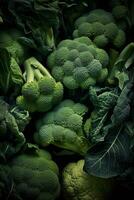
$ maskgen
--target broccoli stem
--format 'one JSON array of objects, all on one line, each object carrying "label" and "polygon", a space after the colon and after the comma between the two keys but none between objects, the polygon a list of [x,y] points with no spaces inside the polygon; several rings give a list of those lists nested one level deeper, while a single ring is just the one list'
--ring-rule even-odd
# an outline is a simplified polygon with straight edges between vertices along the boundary
[{"label": "broccoli stem", "polygon": [[31,65],[31,67],[35,68],[33,69],[37,69],[43,74],[41,75],[47,76],[51,78],[53,78],[49,72],[36,58],[32,57],[28,59],[27,58],[27,63],[28,61],[29,65]]},{"label": "broccoli stem", "polygon": [[44,77],[43,76],[40,71],[39,69],[34,69],[34,73],[35,77],[37,80],[37,81],[41,79],[40,78]]},{"label": "broccoli stem", "polygon": [[29,82],[34,81],[34,73],[32,68],[31,65],[30,65],[28,60],[27,59],[24,63],[25,70],[26,76],[26,82]]},{"label": "broccoli stem", "polygon": [[48,28],[46,36],[46,40],[47,44],[50,48],[54,48],[55,49],[54,35],[52,27],[50,28]]}]

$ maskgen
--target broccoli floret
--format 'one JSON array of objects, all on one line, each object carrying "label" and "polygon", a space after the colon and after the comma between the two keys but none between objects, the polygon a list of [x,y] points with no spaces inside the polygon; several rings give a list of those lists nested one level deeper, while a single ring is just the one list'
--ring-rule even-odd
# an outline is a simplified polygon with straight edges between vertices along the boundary
[{"label": "broccoli floret", "polygon": [[116,36],[117,35],[119,30],[118,29],[117,25],[114,23],[110,23],[106,25],[105,26],[104,35],[111,40],[113,40]]},{"label": "broccoli floret", "polygon": [[87,45],[92,45],[93,44],[90,38],[83,36],[81,37],[77,37],[79,38],[74,39],[74,41],[79,41],[77,42],[83,43]]},{"label": "broccoli floret", "polygon": [[79,88],[79,85],[75,79],[71,76],[65,76],[63,80],[63,84],[69,89],[71,90],[75,90],[75,89]]},{"label": "broccoli floret", "polygon": [[[90,85],[95,85],[98,77],[102,68],[107,67],[109,63],[109,57],[106,51],[95,46],[88,37],[82,36],[84,37],[77,38],[73,40],[65,40],[61,41],[57,48],[52,54],[52,55],[56,54],[58,58],[60,57],[60,59],[56,60],[58,59],[53,59],[53,67],[50,63],[50,68],[52,72],[53,77],[58,81],[61,81],[66,88],[71,90],[75,90],[79,88],[86,89],[88,89]],[[48,55],[48,68],[51,57],[51,54],[50,53],[50,60],[49,57]],[[62,52],[64,49],[67,54]],[[90,68],[93,70],[88,70],[90,65]],[[61,53],[59,57],[58,53]],[[65,62],[61,63],[61,60]],[[71,50],[68,49],[71,47]],[[57,63],[58,61],[59,60],[59,63]]]},{"label": "broccoli floret", "polygon": [[123,32],[125,31],[119,30],[117,35],[113,41],[114,45],[118,48],[122,47],[122,45],[125,45],[126,37],[125,33]]},{"label": "broccoli floret", "polygon": [[87,107],[82,104],[78,103],[75,103],[71,100],[64,100],[64,101],[60,103],[57,107],[55,107],[53,111],[47,113],[42,119],[37,122],[37,130],[34,135],[34,138],[35,142],[43,147],[45,147],[51,144],[61,148],[69,150],[78,153],[82,155],[85,154],[88,149],[88,142],[86,138],[84,137],[83,128],[83,117],[87,111]]},{"label": "broccoli floret", "polygon": [[76,21],[75,24],[77,27],[81,24],[85,22],[86,22],[86,16],[81,16],[83,17],[79,17]]},{"label": "broccoli floret", "polygon": [[[73,63],[74,62],[68,61],[66,61],[63,65],[63,70],[65,75],[69,75],[68,76],[72,74],[74,69],[75,69],[75,67]],[[74,55],[73,54],[73,56],[74,56]]]},{"label": "broccoli floret", "polygon": [[[52,159],[50,154],[46,151],[39,149],[38,148],[35,152],[28,154],[29,153],[24,153],[17,156],[9,162],[9,165],[6,165],[2,168],[0,165],[2,171],[0,174],[0,180],[3,180],[4,176],[7,184],[3,185],[3,190],[7,190],[6,196],[2,196],[2,199],[6,197],[7,199],[9,194],[12,199],[17,198],[22,199],[29,200],[27,199],[35,200],[39,200],[43,199],[50,200],[54,200],[59,196],[60,190],[60,185],[58,175],[59,177],[59,171],[58,167],[54,161]],[[12,186],[13,188],[12,193],[11,190]],[[6,172],[5,174],[3,173],[2,175],[2,172]],[[7,167],[9,168],[7,172]]]},{"label": "broccoli floret", "polygon": [[55,61],[55,52],[51,53],[51,56],[49,56],[48,61],[48,63],[49,67],[53,66]]},{"label": "broccoli floret", "polygon": [[128,10],[126,6],[122,5],[118,5],[114,7],[112,11],[113,16],[117,19],[119,20],[120,19],[125,18],[128,12]]},{"label": "broccoli floret", "polygon": [[[124,29],[124,25],[122,30],[120,24],[118,27],[119,21],[119,17],[117,21],[116,20],[112,14],[112,13],[106,11],[102,9],[93,9],[95,10],[91,11],[85,15],[77,19],[75,23],[75,29],[73,33],[73,36],[75,39],[82,36],[86,36],[92,40],[98,47],[103,48],[108,47],[106,46],[111,45],[111,47],[120,48],[124,45],[124,40],[118,45],[113,41],[120,31],[123,31]],[[116,10],[120,10],[119,16],[122,16],[126,14],[125,12],[125,8],[121,6],[121,9],[119,8],[120,6],[117,6],[117,9],[115,6],[115,11],[113,10],[113,14],[114,12],[116,13]],[[121,17],[120,21],[122,19]],[[80,19],[85,19],[83,20]],[[124,34],[125,36],[125,31]]]},{"label": "broccoli floret", "polygon": [[85,200],[100,200],[109,199],[109,198],[112,194],[114,187],[115,181],[112,179],[104,179],[92,176],[93,175],[88,175],[84,170],[83,172],[84,160],[80,160],[76,163],[70,163],[63,169],[62,178],[62,183],[64,198],[67,200],[80,200],[78,199]]},{"label": "broccoli floret", "polygon": [[87,22],[85,22],[81,24],[78,28],[78,34],[79,36],[83,36],[83,35],[88,37],[92,37],[93,35],[93,28],[91,24]]},{"label": "broccoli floret", "polygon": [[111,13],[101,9],[95,9],[91,11],[90,12],[87,16],[86,22],[87,21],[90,23],[96,22],[100,22],[100,23],[105,25],[106,24],[111,23],[109,22],[114,22],[114,19]]},{"label": "broccoli floret", "polygon": [[22,96],[19,96],[16,101],[18,106],[23,109],[27,110],[30,112],[37,112],[35,111],[41,112],[45,112],[52,108],[53,106],[61,101],[63,96],[63,87],[61,83],[60,82],[56,82],[54,78],[53,78],[45,67],[38,61],[34,58],[33,57],[28,59],[27,59],[24,64],[26,69],[25,71],[26,73],[26,81],[27,81],[22,87]]},{"label": "broccoli floret", "polygon": [[100,77],[99,76],[101,72],[102,66],[102,65],[98,60],[94,59],[88,66],[88,71],[90,75],[94,78]]},{"label": "broccoli floret", "polygon": [[93,34],[95,36],[100,35],[104,33],[105,27],[102,23],[98,22],[94,22],[93,24],[92,22]]},{"label": "broccoli floret", "polygon": [[74,61],[79,55],[79,51],[75,49],[72,50],[71,49],[68,55],[68,60],[70,61]]},{"label": "broccoli floret", "polygon": [[100,48],[104,48],[108,43],[109,42],[107,37],[103,34],[101,35],[99,35],[94,38],[93,42]]},{"label": "broccoli floret", "polygon": [[75,68],[75,70],[73,72],[73,76],[74,78],[79,84],[84,81],[89,77],[88,73],[88,69],[85,67],[81,67],[79,68]]},{"label": "broccoli floret", "polygon": [[91,52],[90,54],[90,51],[84,51],[86,52],[81,52],[79,56],[79,57],[81,61],[83,66],[87,66],[94,58],[94,57]]},{"label": "broccoli floret", "polygon": [[36,107],[34,103],[34,102],[29,101],[24,98],[24,96],[18,96],[16,99],[16,103],[20,109],[29,111],[30,112],[35,112],[37,108]]},{"label": "broccoli floret", "polygon": [[96,52],[96,54],[95,59],[99,60],[103,67],[106,67],[108,65],[109,61],[109,57],[106,51],[102,49],[98,49],[97,47]]},{"label": "broccoli floret", "polygon": [[102,82],[103,82],[107,79],[108,75],[108,69],[107,68],[103,68],[100,73],[99,78],[98,76],[97,81],[101,83]]},{"label": "broccoli floret", "polygon": [[58,49],[56,53],[55,54],[55,60],[57,65],[62,65],[67,58],[69,53],[69,51],[67,47],[63,47],[59,49]]}]

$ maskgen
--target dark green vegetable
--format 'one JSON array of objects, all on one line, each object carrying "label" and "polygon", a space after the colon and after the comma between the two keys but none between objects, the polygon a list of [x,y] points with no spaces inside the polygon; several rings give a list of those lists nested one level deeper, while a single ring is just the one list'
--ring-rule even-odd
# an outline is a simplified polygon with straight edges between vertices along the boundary
[{"label": "dark green vegetable", "polygon": [[35,111],[41,112],[45,112],[49,110],[55,105],[61,101],[63,96],[63,87],[61,83],[60,82],[56,82],[55,80],[48,71],[36,58],[32,57],[28,59],[27,59],[24,64],[25,68],[25,74],[26,82],[22,87],[22,96],[17,97],[16,104],[22,109],[27,110],[30,112],[37,112]]},{"label": "dark green vegetable", "polygon": [[[0,0],[0,199],[5,200],[57,200],[62,199],[79,200],[111,200],[106,197],[111,196],[111,187],[105,185],[113,180],[117,192],[112,191],[112,199],[120,199],[122,195],[126,199],[134,199],[134,145],[134,41],[133,37],[134,33],[134,4],[132,0],[89,0]],[[63,175],[63,170],[65,166],[70,166],[72,173]],[[36,145],[38,145],[45,150],[39,149]],[[127,191],[127,197],[123,194]]]},{"label": "dark green vegetable", "polygon": [[24,145],[26,141],[26,140],[22,132],[28,123],[29,123],[30,119],[28,112],[19,110],[17,107],[10,107],[12,106],[8,104],[2,99],[0,99],[0,162],[4,160],[4,161],[11,157],[12,157],[21,150],[21,149]]},{"label": "dark green vegetable", "polygon": [[60,190],[60,186],[58,177],[59,175],[59,171],[58,167],[54,161],[52,159],[50,154],[46,151],[37,148],[35,152],[27,154],[26,152],[17,156],[13,159],[7,164],[3,165],[0,165],[0,197],[8,199],[23,199],[28,200],[29,198],[32,200],[38,200],[42,199],[51,200],[55,200],[59,195]]}]

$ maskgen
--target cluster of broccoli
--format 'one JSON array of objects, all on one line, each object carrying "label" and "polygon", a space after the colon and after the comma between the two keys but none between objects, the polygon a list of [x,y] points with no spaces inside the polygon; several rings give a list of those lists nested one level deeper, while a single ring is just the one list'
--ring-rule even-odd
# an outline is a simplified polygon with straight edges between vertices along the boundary
[{"label": "cluster of broccoli", "polygon": [[[130,22],[127,18],[128,14],[128,8],[123,4],[123,0],[111,0],[108,4],[106,11],[99,1],[69,0],[47,0],[43,1],[39,0],[10,0],[6,1],[2,0],[4,9],[0,9],[0,25],[3,24],[0,33],[0,144],[0,199],[7,200],[58,200],[58,198],[66,200],[108,200],[116,186],[115,180],[113,177],[121,175],[120,164],[127,165],[128,155],[129,153],[126,134],[127,129],[131,129],[129,136],[133,139],[131,124],[128,120],[129,113],[133,104],[132,99],[133,95],[130,91],[133,87],[131,81],[131,75],[132,65],[134,62],[134,43],[130,43],[122,52],[122,50],[127,40],[127,27]],[[130,84],[123,90],[125,85],[130,78]],[[126,122],[126,126],[119,125],[123,122]],[[108,135],[111,140],[104,140]],[[123,141],[119,138],[122,133]],[[117,112],[113,115],[116,106]],[[17,28],[11,28],[15,25]],[[118,134],[118,125],[120,130]],[[117,120],[117,123],[112,123]],[[116,144],[116,141],[121,144]]]},{"label": "cluster of broccoli", "polygon": [[82,36],[84,37],[80,37],[73,40],[69,39],[66,39],[62,41],[58,44],[57,49],[51,53],[48,57],[48,66],[50,69],[53,76],[57,81],[61,81],[65,87],[71,90],[74,90],[78,88],[87,89],[91,86],[96,84],[96,82],[102,82],[106,79],[108,75],[108,71],[107,67],[109,62],[109,57],[106,51],[95,46],[93,42],[87,37]]},{"label": "cluster of broccoli", "polygon": [[36,133],[34,134],[34,138],[36,143],[43,147],[45,147],[51,144],[59,147],[65,149],[75,152],[79,154],[84,155],[87,151],[89,147],[88,141],[85,137],[84,135],[82,125],[83,127],[83,118],[88,109],[85,105],[79,103],[75,103],[71,100],[64,100],[50,112],[49,112],[42,118],[38,121]]},{"label": "cluster of broccoli", "polygon": [[60,82],[56,82],[54,78],[52,77],[48,71],[36,58],[32,57],[28,59],[24,62],[25,68],[24,78],[26,79],[26,83],[22,86],[22,96],[17,97],[17,99],[16,101],[18,106],[22,109],[27,110],[30,112],[34,112],[36,111],[41,112],[45,112],[49,110],[56,104],[61,101],[61,100],[63,96],[63,87],[61,83]]},{"label": "cluster of broccoli", "polygon": [[[38,148],[35,152],[29,153],[31,152],[27,153],[26,152],[15,157],[8,165],[5,164],[1,165],[0,163],[0,196],[3,200],[3,195],[7,200],[11,197],[14,199],[22,199],[29,200],[27,199],[36,200],[44,200],[42,199],[49,200],[54,200],[58,197],[60,190],[60,186],[58,177],[59,175],[59,171],[58,167],[54,161],[53,161],[51,156],[47,151],[39,149]],[[3,185],[3,189],[2,191],[2,187]]]},{"label": "cluster of broccoli", "polygon": [[126,37],[125,33],[123,29],[124,27],[120,25],[120,27],[116,22],[116,21],[115,17],[119,19],[125,16],[126,16],[126,12],[127,12],[124,6],[119,6],[121,7],[115,7],[113,10],[113,14],[104,10],[100,9],[96,9],[91,11],[87,14],[77,19],[75,23],[75,29],[73,33],[73,37],[76,38],[83,36],[86,36],[90,38],[98,47],[103,48],[104,48],[109,45],[112,47],[117,48],[117,49],[122,47],[125,43],[126,39]]}]

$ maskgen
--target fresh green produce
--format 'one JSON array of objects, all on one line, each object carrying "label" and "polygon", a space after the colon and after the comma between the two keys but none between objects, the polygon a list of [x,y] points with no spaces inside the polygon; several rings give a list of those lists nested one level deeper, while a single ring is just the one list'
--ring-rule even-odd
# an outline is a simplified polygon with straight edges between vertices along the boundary
[{"label": "fresh green produce", "polygon": [[84,161],[85,160],[78,160],[80,161],[70,163],[63,169],[62,178],[63,184],[63,188],[64,196],[65,200],[80,200],[78,199],[85,200],[105,200],[109,198],[114,188],[114,183],[112,179],[108,180],[92,176],[93,175],[88,175],[87,173],[83,171]]},{"label": "fresh green produce", "polygon": [[54,200],[58,197],[60,190],[60,186],[58,177],[59,173],[59,171],[58,167],[54,161],[52,159],[50,154],[46,151],[37,148],[36,152],[32,153],[24,153],[17,156],[7,165],[0,165],[0,196],[1,198],[1,192],[2,192],[5,198],[22,199],[28,200],[29,198],[32,200],[43,200],[41,199],[50,200]]},{"label": "fresh green produce", "polygon": [[0,199],[5,200],[83,200],[89,200],[134,199],[134,84],[134,4],[132,0],[89,0],[14,0],[0,0]]},{"label": "fresh green produce", "polygon": [[26,140],[23,134],[24,129],[27,124],[28,124],[30,120],[29,113],[26,111],[22,111],[17,108],[18,107],[12,106],[7,103],[1,98],[0,99],[0,161],[2,160],[6,160],[11,157],[13,157],[13,155],[19,152],[23,146],[25,144]]},{"label": "fresh green produce", "polygon": [[16,61],[10,54],[6,49],[0,48],[0,89],[1,95],[13,92],[12,93],[18,92],[23,84],[24,81],[21,69],[20,68],[20,67]]},{"label": "fresh green produce", "polygon": [[[105,89],[101,91],[101,89],[100,88],[96,88],[90,87],[89,92],[90,100],[94,106],[94,109],[89,119],[88,118],[85,124],[85,132],[86,132],[88,137],[90,137],[93,142],[99,141],[103,141],[105,135],[101,129],[103,129],[103,127],[109,116],[109,113],[111,110],[116,104],[118,97],[118,92],[117,90],[113,90],[109,88],[103,88]],[[97,94],[98,92],[98,96]]]},{"label": "fresh green produce", "polygon": [[[73,37],[76,38],[83,36],[86,36],[90,38],[98,47],[103,48],[109,45],[112,47],[117,48],[117,49],[122,47],[123,46],[124,46],[126,39],[125,33],[121,28],[120,29],[116,23],[114,16],[118,17],[117,18],[121,17],[122,19],[121,12],[119,15],[118,8],[114,8],[116,9],[113,9],[113,14],[102,9],[95,9],[91,11],[87,14],[77,19],[75,23],[75,29],[73,33]],[[121,6],[120,11],[122,10],[122,15],[126,13],[123,13],[124,9],[124,7],[122,8]]]},{"label": "fresh green produce", "polygon": [[88,37],[82,37],[72,40],[68,39],[64,40],[59,43],[57,48],[48,58],[48,65],[51,70],[51,72],[54,77],[57,81],[61,81],[65,87],[71,90],[74,90],[78,88],[87,89],[90,87],[88,86],[95,85],[97,81],[98,82],[102,82],[106,79],[108,75],[108,71],[107,66],[109,62],[109,57],[106,51],[102,49],[97,48],[91,41]]},{"label": "fresh green produce", "polygon": [[14,29],[6,29],[8,28],[5,29],[0,31],[0,37],[1,39],[0,44],[0,48],[6,49],[11,56],[12,57],[15,59],[18,64],[22,64],[25,60],[27,56],[27,54],[28,48],[24,48],[26,47],[19,42],[19,38],[23,36],[22,32],[18,31],[20,30]]},{"label": "fresh green produce", "polygon": [[37,50],[40,54],[47,55],[49,51],[50,52],[51,52],[55,45],[55,43],[54,39],[57,34],[56,33],[59,26],[58,9],[58,1],[56,0],[49,0],[45,1],[35,0],[26,0],[20,1],[12,0],[8,1],[6,0],[7,4],[11,17],[11,18],[18,28],[20,28],[25,34],[24,38],[23,36],[22,38],[22,42],[33,49]]},{"label": "fresh green produce", "polygon": [[48,71],[36,58],[32,57],[28,59],[24,62],[25,68],[26,75],[25,73],[26,78],[26,82],[22,87],[22,96],[17,97],[17,105],[22,109],[28,110],[30,112],[34,112],[36,111],[41,112],[45,112],[51,109],[53,106],[61,101],[63,96],[63,87],[61,83],[60,82],[56,82],[54,78],[52,77]]},{"label": "fresh green produce", "polygon": [[[87,172],[93,175],[104,178],[115,177],[123,173],[127,167],[126,165],[131,161],[131,154],[133,151],[133,142],[131,143],[133,136],[130,132],[134,129],[132,127],[128,129],[127,122],[130,118],[131,114],[130,110],[133,109],[133,99],[134,95],[133,90],[134,82],[134,78],[133,74],[129,82],[127,82],[118,97],[119,98],[115,97],[115,102],[114,102],[110,105],[106,104],[102,110],[101,108],[95,117],[91,113],[91,117],[89,120],[89,129],[90,131],[92,126],[91,136],[89,130],[90,140],[93,140],[92,146],[87,153],[85,159],[85,163],[84,167]],[[100,111],[105,112],[103,116],[100,121],[99,114]],[[113,105],[111,114],[109,111],[111,105]],[[108,118],[106,118],[106,114],[108,114]],[[110,163],[112,158],[112,164]],[[107,105],[109,106],[107,110]],[[103,95],[106,93],[102,94]],[[99,100],[99,95],[98,98]]]},{"label": "fresh green produce", "polygon": [[55,107],[53,111],[47,113],[44,117],[39,120],[37,124],[37,128],[36,132],[34,136],[35,140],[35,142],[43,147],[45,147],[51,144],[52,144],[61,148],[73,151],[80,154],[85,154],[89,147],[89,146],[88,142],[84,136],[83,130],[82,129],[83,121],[83,117],[84,115],[87,111],[87,107],[82,104],[78,103],[75,103],[71,100],[65,100]]}]

